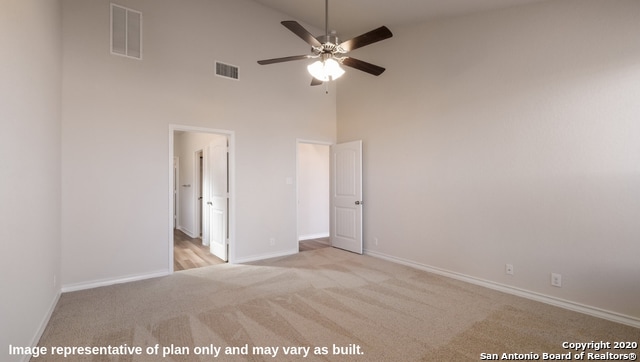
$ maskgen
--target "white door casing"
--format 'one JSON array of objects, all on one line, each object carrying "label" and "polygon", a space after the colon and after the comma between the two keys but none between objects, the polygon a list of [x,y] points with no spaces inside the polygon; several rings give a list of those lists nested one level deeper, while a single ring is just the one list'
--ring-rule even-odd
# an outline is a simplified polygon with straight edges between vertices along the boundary
[{"label": "white door casing", "polygon": [[173,157],[173,199],[174,203],[173,210],[173,225],[172,223],[174,229],[178,227],[178,215],[179,195],[178,191],[179,179],[179,157]]},{"label": "white door casing", "polygon": [[362,214],[362,141],[348,142],[331,146],[331,183],[330,187],[331,195],[331,211],[330,222],[332,246],[359,254],[363,254]]},{"label": "white door casing", "polygon": [[229,195],[228,190],[228,142],[226,137],[218,137],[205,147],[203,154],[203,200],[204,204],[203,213],[203,245],[209,245],[211,253],[224,261],[228,261],[227,244],[227,235],[228,199]]}]

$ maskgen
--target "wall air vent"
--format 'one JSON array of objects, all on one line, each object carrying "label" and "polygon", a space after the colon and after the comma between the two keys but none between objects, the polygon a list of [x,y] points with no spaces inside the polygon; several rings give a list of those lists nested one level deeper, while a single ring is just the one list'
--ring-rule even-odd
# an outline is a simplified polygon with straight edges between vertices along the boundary
[{"label": "wall air vent", "polygon": [[111,53],[117,55],[138,59],[142,59],[142,14],[140,12],[111,3]]},{"label": "wall air vent", "polygon": [[215,72],[217,76],[219,76],[236,80],[239,80],[239,71],[238,67],[232,65],[226,64],[216,61],[215,66]]}]

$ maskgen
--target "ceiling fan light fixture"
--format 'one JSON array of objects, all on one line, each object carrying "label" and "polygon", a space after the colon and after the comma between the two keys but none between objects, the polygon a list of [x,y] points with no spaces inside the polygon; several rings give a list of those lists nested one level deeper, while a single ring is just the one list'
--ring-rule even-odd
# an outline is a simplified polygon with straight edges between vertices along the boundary
[{"label": "ceiling fan light fixture", "polygon": [[329,58],[325,58],[327,59],[319,60],[311,64],[307,68],[309,73],[315,78],[323,82],[328,81],[335,80],[342,76],[345,72],[340,66],[340,65],[335,59]]},{"label": "ceiling fan light fixture", "polygon": [[316,86],[322,83],[338,79],[345,73],[341,66],[343,65],[377,76],[384,72],[385,68],[350,57],[345,55],[353,50],[393,37],[391,32],[385,25],[346,41],[340,42],[335,32],[328,32],[328,0],[325,0],[325,35],[316,37],[296,21],[291,20],[281,21],[282,25],[311,46],[312,54],[291,56],[263,60],[259,60],[258,64],[262,65],[301,60],[312,58],[318,59],[314,63],[307,66],[308,71],[313,77],[311,86]]}]

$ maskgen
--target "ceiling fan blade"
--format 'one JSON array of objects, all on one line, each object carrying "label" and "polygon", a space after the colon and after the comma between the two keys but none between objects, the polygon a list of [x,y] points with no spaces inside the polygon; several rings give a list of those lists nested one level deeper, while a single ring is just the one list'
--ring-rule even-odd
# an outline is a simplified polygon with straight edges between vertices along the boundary
[{"label": "ceiling fan blade", "polygon": [[314,86],[322,85],[323,83],[323,82],[319,80],[314,77],[312,77],[311,84],[309,85]]},{"label": "ceiling fan blade", "polygon": [[341,43],[340,45],[344,50],[348,52],[367,45],[389,38],[393,36],[390,30],[386,26],[382,26],[378,28],[356,37]]},{"label": "ceiling fan blade", "polygon": [[292,56],[277,58],[263,60],[259,60],[257,64],[264,65],[292,61],[298,60],[302,60],[310,58],[310,56],[308,55],[298,55],[296,56]]},{"label": "ceiling fan blade", "polygon": [[346,57],[342,60],[342,64],[365,72],[373,75],[378,76],[384,72],[385,68],[376,65],[360,60],[350,57]]},{"label": "ceiling fan blade", "polygon": [[322,43],[319,41],[310,33],[296,21],[282,21],[281,24],[283,25],[310,45],[316,47],[322,47]]}]

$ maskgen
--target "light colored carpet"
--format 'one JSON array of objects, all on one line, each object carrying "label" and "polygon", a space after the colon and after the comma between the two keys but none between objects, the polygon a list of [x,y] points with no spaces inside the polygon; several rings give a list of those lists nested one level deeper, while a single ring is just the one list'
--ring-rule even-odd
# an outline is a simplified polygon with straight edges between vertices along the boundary
[{"label": "light colored carpet", "polygon": [[[368,256],[360,256],[330,247],[247,265],[219,265],[179,272],[171,276],[63,294],[41,339],[40,345],[50,350],[53,346],[74,347],[136,346],[142,348],[142,355],[75,355],[65,358],[48,354],[31,361],[261,361],[265,360],[300,361],[479,361],[482,353],[538,353],[563,353],[572,352],[561,347],[563,342],[620,341],[640,341],[640,330],[450,279]],[[284,347],[310,347],[307,357],[284,354]],[[184,347],[189,354],[162,357],[163,347]],[[203,346],[223,347],[219,356],[197,354]],[[253,347],[278,347],[277,356],[261,355]],[[238,355],[225,355],[225,347],[238,347]],[[335,354],[334,345],[346,354]],[[158,354],[151,350],[159,344]]]}]

